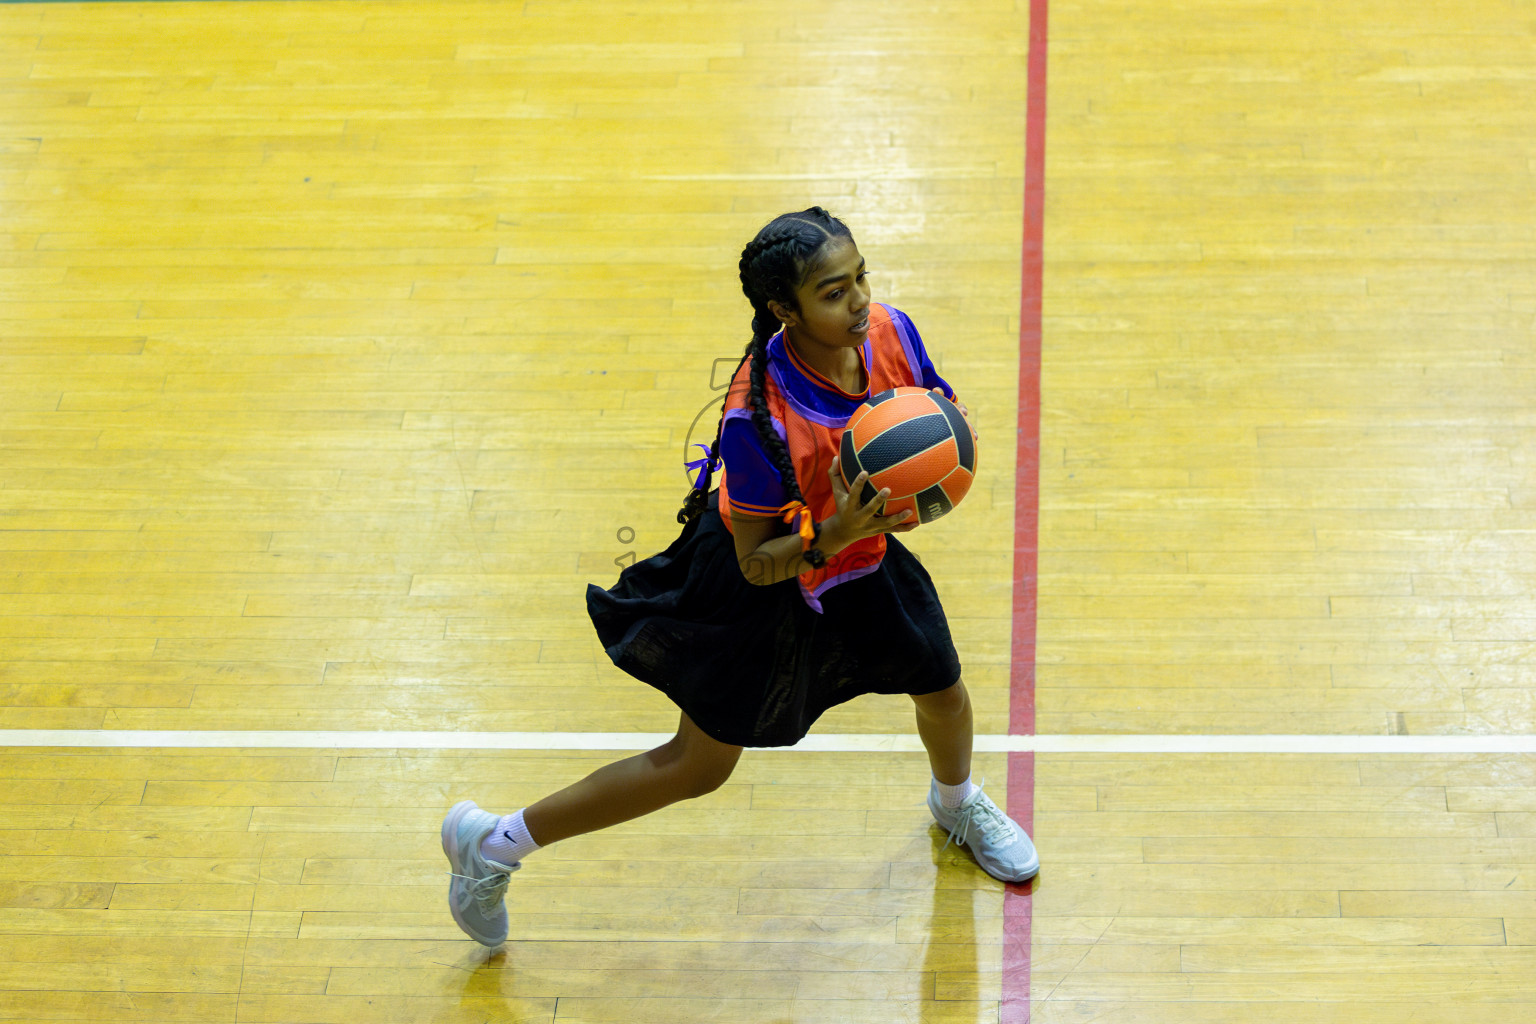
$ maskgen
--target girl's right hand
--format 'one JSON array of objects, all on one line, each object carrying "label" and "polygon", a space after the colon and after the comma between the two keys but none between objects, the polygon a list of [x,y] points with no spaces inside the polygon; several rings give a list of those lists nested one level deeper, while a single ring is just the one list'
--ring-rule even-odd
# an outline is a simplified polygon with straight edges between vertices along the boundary
[{"label": "girl's right hand", "polygon": [[864,538],[890,532],[907,532],[917,527],[917,522],[907,522],[914,515],[910,509],[904,509],[899,514],[887,516],[879,515],[877,511],[889,496],[889,488],[883,488],[865,505],[855,495],[861,494],[870,474],[863,470],[852,482],[852,489],[844,485],[840,469],[840,458],[835,457],[829,470],[829,474],[837,507],[837,511],[823,523],[823,530],[833,529],[842,547]]}]

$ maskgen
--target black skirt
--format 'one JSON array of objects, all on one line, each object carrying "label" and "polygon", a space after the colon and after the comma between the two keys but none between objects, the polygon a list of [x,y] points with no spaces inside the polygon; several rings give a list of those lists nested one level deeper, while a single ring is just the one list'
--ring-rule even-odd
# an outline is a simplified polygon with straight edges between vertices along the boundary
[{"label": "black skirt", "polygon": [[625,568],[613,588],[587,587],[588,610],[601,641],[615,666],[663,692],[707,734],[721,742],[743,746],[778,746],[796,744],[825,710],[865,693],[921,695],[946,689],[960,678],[960,663],[933,582],[916,558],[892,534],[878,570],[824,591],[820,615],[806,604],[794,579],[763,587],[746,582],[739,566],[733,540],[718,512],[716,491],[706,508],[665,551]]}]

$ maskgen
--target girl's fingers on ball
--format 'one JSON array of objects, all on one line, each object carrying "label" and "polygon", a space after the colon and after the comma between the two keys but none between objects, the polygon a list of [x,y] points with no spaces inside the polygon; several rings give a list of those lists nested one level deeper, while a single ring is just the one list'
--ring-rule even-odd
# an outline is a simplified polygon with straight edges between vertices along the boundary
[{"label": "girl's fingers on ball", "polygon": [[881,488],[871,500],[862,507],[861,512],[871,515],[876,515],[875,510],[888,498],[890,493],[889,488]]}]

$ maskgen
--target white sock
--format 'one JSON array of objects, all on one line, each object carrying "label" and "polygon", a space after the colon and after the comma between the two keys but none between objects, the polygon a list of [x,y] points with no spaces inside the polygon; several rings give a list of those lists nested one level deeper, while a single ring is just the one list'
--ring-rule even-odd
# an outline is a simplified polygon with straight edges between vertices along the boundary
[{"label": "white sock", "polygon": [[513,814],[502,817],[492,831],[481,843],[480,852],[486,859],[505,865],[510,865],[519,862],[529,854],[542,848],[533,840],[524,822],[522,809]]},{"label": "white sock", "polygon": [[947,808],[957,808],[979,788],[971,780],[970,776],[963,782],[953,786],[947,785],[934,779],[943,806]]}]

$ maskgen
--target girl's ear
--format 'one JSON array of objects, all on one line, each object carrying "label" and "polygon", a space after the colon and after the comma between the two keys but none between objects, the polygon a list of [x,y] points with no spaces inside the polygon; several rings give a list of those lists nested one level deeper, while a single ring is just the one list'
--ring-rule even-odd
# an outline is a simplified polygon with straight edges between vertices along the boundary
[{"label": "girl's ear", "polygon": [[768,300],[768,306],[770,311],[784,326],[798,326],[797,320],[793,311],[789,310],[781,304],[773,300]]}]

